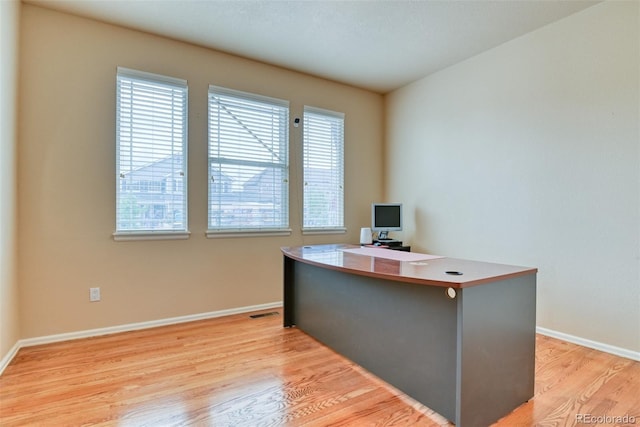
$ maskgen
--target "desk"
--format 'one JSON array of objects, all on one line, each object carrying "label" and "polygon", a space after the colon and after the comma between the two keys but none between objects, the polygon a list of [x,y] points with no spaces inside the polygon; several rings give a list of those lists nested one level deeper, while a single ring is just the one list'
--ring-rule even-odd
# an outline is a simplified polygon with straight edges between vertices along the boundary
[{"label": "desk", "polygon": [[[460,426],[489,425],[531,398],[534,394],[536,269],[447,258],[408,262],[343,252],[342,248],[356,248],[352,245],[318,245],[282,248],[284,259],[284,327],[297,327]],[[458,271],[463,275],[452,275],[447,272]]]}]

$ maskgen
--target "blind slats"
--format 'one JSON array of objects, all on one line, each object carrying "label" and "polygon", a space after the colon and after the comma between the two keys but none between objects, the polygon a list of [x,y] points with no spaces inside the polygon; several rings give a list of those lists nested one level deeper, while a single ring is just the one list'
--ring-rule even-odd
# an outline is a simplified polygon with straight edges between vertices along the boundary
[{"label": "blind slats", "polygon": [[209,87],[209,131],[209,182],[208,225],[209,231],[230,231],[281,230],[289,227],[288,184],[288,117],[289,113],[288,102],[213,86]]},{"label": "blind slats", "polygon": [[187,231],[187,163],[187,104],[188,90],[186,81],[118,67],[117,80],[116,137],[117,154],[116,219],[116,232]]}]

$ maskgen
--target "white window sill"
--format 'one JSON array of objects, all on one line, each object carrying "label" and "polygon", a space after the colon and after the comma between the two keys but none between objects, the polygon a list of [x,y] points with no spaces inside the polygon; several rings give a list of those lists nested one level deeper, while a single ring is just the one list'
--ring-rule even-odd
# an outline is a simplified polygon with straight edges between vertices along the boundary
[{"label": "white window sill", "polygon": [[206,230],[206,238],[219,238],[242,237],[259,237],[282,236],[287,236],[291,235],[291,229],[276,229],[272,230]]},{"label": "white window sill", "polygon": [[112,234],[115,241],[131,241],[154,240],[181,240],[188,239],[191,233],[188,231],[146,231],[142,232],[116,232]]},{"label": "white window sill", "polygon": [[310,228],[302,229],[302,234],[305,235],[309,235],[330,234],[345,234],[347,230],[346,228],[341,227],[337,227],[335,228]]}]

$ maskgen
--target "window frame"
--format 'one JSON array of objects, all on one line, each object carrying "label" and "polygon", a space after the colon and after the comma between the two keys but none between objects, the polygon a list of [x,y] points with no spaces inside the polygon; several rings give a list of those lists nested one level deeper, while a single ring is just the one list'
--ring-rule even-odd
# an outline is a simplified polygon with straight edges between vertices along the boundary
[{"label": "window frame", "polygon": [[[345,113],[305,105],[303,111],[303,131],[302,164],[303,173],[302,178],[302,234],[343,234],[347,232],[345,224],[345,188],[344,184],[345,166]],[[308,172],[307,161],[310,128],[310,116],[313,115],[323,117],[330,120],[339,120],[341,138],[340,145],[338,149],[339,171],[332,169],[331,175],[338,173],[339,179],[339,202],[341,207],[340,224],[336,224],[324,226],[306,226],[306,217],[305,217],[307,198],[306,189],[308,184],[307,177]]]},{"label": "window frame", "polygon": [[[205,234],[209,238],[244,237],[286,236],[291,234],[290,223],[290,163],[289,154],[290,150],[289,127],[290,103],[286,100],[236,90],[210,84],[208,92],[207,111],[207,229]],[[283,180],[280,186],[282,193],[280,193],[284,206],[279,212],[282,222],[272,227],[262,225],[252,226],[237,224],[233,226],[224,226],[212,227],[211,221],[213,200],[212,196],[212,186],[216,185],[212,179],[212,164],[241,166],[262,167],[275,169],[281,169],[283,173]],[[284,117],[279,117],[276,121],[282,125],[280,129],[282,133],[281,144],[278,148],[282,159],[281,167],[275,167],[279,163],[264,161],[257,159],[248,159],[242,160],[211,156],[213,140],[212,131],[214,126],[211,122],[212,108],[212,100],[216,97],[223,97],[230,98],[237,102],[259,103],[269,105],[274,108],[279,108]]]},{"label": "window frame", "polygon": [[[162,240],[185,239],[189,238],[190,234],[188,226],[188,84],[186,80],[117,66],[116,81],[116,94],[115,141],[116,148],[115,167],[116,188],[115,199],[115,230],[112,235],[115,241],[147,240]],[[182,116],[180,121],[182,131],[181,135],[180,167],[178,172],[182,181],[181,207],[183,227],[178,228],[148,228],[120,229],[121,220],[120,211],[123,200],[121,196],[121,185],[123,181],[123,173],[121,169],[121,152],[123,148],[121,137],[122,131],[121,95],[122,85],[121,80],[128,80],[132,82],[149,82],[150,84],[163,86],[167,90],[181,90],[183,97],[179,109]],[[143,190],[142,180],[137,185],[137,194]],[[151,151],[154,147],[152,141],[147,148]],[[126,173],[134,172],[133,168]],[[129,148],[133,154],[133,147]],[[158,144],[155,148],[163,146]],[[150,183],[145,181],[148,187]],[[134,184],[128,184],[135,188]],[[170,111],[175,111],[174,107]]]}]

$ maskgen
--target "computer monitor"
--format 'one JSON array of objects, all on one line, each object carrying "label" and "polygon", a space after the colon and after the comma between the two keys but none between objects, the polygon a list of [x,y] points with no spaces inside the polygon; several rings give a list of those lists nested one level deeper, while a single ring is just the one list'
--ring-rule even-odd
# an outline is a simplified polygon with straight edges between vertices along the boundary
[{"label": "computer monitor", "polygon": [[388,239],[388,231],[402,231],[402,203],[372,203],[372,207],[371,211],[372,215],[372,230],[378,232],[378,240],[383,240]]}]

